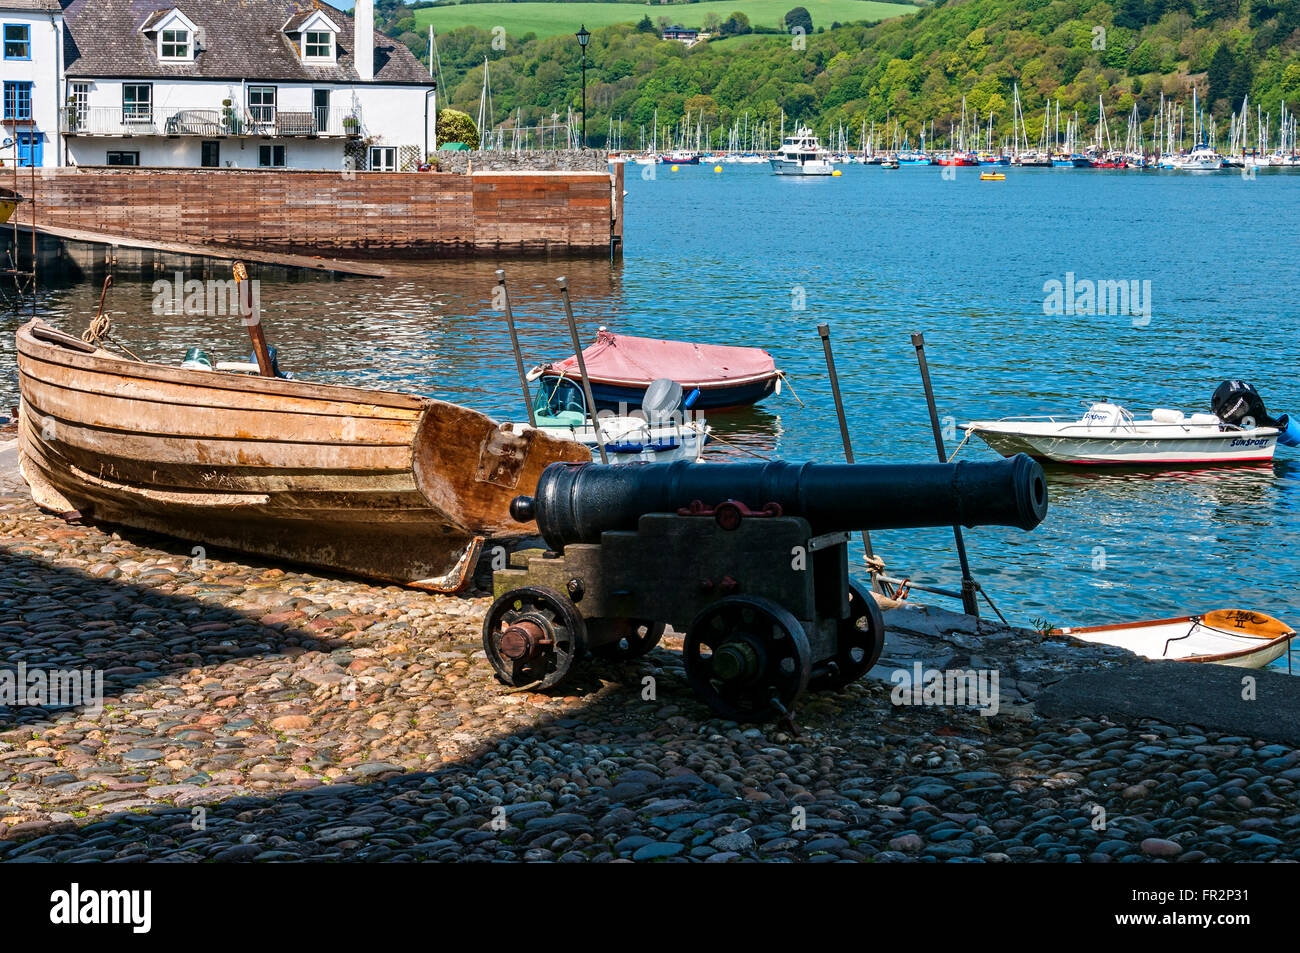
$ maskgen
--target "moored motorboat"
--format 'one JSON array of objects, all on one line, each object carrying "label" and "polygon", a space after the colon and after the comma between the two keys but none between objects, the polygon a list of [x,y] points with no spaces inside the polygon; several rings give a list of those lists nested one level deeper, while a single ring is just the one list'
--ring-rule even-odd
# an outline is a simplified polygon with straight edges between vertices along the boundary
[{"label": "moored motorboat", "polygon": [[[638,408],[647,389],[654,380],[667,377],[681,384],[687,391],[699,389],[700,396],[694,407],[701,410],[751,405],[778,391],[781,375],[769,353],[759,348],[651,339],[619,334],[600,328],[595,342],[582,350],[596,406],[625,413],[627,408]],[[545,380],[563,377],[578,379],[579,371],[576,355],[564,360],[534,367],[528,377]]]},{"label": "moored motorboat", "polygon": [[1081,641],[1117,646],[1149,659],[1209,663],[1256,669],[1264,667],[1284,655],[1296,633],[1291,627],[1261,612],[1231,609],[1214,611],[1201,615],[1087,627],[1063,627],[1052,630],[1051,634],[1068,636]]},{"label": "moored motorboat", "polygon": [[533,418],[538,428],[551,435],[579,442],[588,447],[594,461],[601,462],[602,446],[608,463],[700,461],[709,432],[706,420],[692,414],[693,398],[698,399],[698,390],[685,399],[680,385],[668,379],[655,380],[647,390],[640,409],[625,415],[597,414],[598,433],[587,412],[585,396],[578,380],[566,377],[550,377],[539,382],[533,405]]},{"label": "moored motorboat", "polygon": [[829,176],[837,172],[829,152],[821,146],[816,135],[806,127],[799,127],[794,135],[785,137],[777,154],[769,160],[774,173],[782,175],[815,176]]},{"label": "moored motorboat", "polygon": [[1272,460],[1279,439],[1288,446],[1300,446],[1300,425],[1286,414],[1274,419],[1268,415],[1254,388],[1238,380],[1222,383],[1211,401],[1215,412],[1187,414],[1177,410],[1156,408],[1149,418],[1138,419],[1122,407],[1109,401],[1093,402],[1079,420],[1050,416],[1005,418],[994,421],[975,421],[962,425],[968,436],[975,435],[1005,457],[1024,452],[1039,460],[1061,464],[1088,465],[1167,466],[1257,463]]},{"label": "moored motorboat", "polygon": [[429,398],[293,380],[168,366],[126,359],[32,320],[16,332],[20,395],[19,466],[37,504],[47,510],[170,535],[202,548],[219,547],[437,591],[455,591],[467,585],[485,540],[520,537],[536,530],[513,521],[508,506],[514,495],[531,491],[548,463],[590,459],[585,446],[531,429],[499,424],[477,411]]}]

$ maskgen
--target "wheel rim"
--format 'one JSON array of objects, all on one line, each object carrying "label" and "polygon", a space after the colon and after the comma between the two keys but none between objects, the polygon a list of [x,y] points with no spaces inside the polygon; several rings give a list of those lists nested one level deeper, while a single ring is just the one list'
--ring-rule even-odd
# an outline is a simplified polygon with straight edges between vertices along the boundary
[{"label": "wheel rim", "polygon": [[833,671],[813,679],[809,687],[813,691],[838,690],[857,680],[874,666],[882,653],[884,644],[884,626],[882,614],[874,599],[851,584],[849,590],[850,613],[848,618],[841,620],[837,628],[837,647]]},{"label": "wheel rim", "polygon": [[492,604],[484,621],[483,642],[485,652],[499,680],[513,687],[534,686],[538,691],[559,684],[585,646],[585,630],[582,619],[569,600],[558,592],[544,587],[523,587],[504,594]]},{"label": "wheel rim", "polygon": [[768,600],[755,597],[728,597],[703,610],[692,623],[684,641],[684,659],[688,681],[696,695],[718,714],[735,721],[762,721],[788,714],[795,700],[806,689],[811,658],[808,641],[801,625],[787,610]]}]

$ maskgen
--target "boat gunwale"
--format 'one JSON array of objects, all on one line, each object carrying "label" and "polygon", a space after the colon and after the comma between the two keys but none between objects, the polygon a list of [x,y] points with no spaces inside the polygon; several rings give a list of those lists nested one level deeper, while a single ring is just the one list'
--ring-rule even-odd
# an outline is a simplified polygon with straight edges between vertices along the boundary
[{"label": "boat gunwale", "polygon": [[[345,396],[353,398],[351,402],[407,409],[417,412],[436,406],[458,406],[435,398],[390,391],[365,389],[346,385],[253,376],[215,371],[198,371],[151,362],[133,361],[100,348],[94,354],[83,354],[37,338],[31,334],[31,328],[38,323],[50,326],[38,318],[21,325],[16,332],[19,355],[41,360],[74,370],[110,373],[123,377],[155,380],[208,389],[242,392],[259,392],[275,396],[336,400]],[[47,360],[45,354],[58,354],[62,360]]]}]

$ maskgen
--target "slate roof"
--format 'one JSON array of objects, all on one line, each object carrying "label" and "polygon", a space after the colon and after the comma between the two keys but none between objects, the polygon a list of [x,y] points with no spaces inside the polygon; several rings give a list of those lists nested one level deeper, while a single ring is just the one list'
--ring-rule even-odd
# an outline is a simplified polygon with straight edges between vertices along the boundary
[{"label": "slate roof", "polygon": [[17,11],[52,12],[59,10],[59,0],[0,0],[0,10]]},{"label": "slate roof", "polygon": [[[73,78],[141,77],[152,78],[359,83],[354,63],[354,21],[347,13],[313,0],[69,0],[61,0],[65,21],[65,58],[67,75]],[[152,39],[139,31],[142,25],[156,14],[176,8],[197,25],[200,41],[194,63],[160,63]],[[282,31],[286,21],[320,9],[342,29],[337,38],[337,63],[320,65],[304,63],[291,39]],[[427,70],[403,44],[375,30],[375,83],[433,85]],[[0,0],[1,8],[15,0]],[[41,0],[16,0],[34,3]]]}]

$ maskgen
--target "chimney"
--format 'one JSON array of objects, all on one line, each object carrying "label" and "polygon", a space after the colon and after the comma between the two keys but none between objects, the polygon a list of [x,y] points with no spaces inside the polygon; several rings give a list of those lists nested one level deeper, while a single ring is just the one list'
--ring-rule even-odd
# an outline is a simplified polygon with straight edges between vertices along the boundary
[{"label": "chimney", "polygon": [[367,82],[374,80],[374,19],[373,0],[356,0],[353,16],[355,28],[354,47],[354,64],[361,80]]}]

